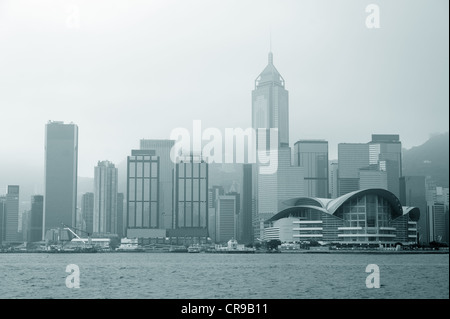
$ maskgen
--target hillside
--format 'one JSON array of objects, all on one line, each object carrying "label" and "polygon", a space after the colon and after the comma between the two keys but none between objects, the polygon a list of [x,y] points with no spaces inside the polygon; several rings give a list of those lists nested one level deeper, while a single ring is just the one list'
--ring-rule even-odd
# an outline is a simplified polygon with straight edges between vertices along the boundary
[{"label": "hillside", "polygon": [[449,187],[449,132],[432,136],[428,141],[421,145],[407,150],[403,150],[403,156],[402,160],[403,164],[403,176],[431,176],[436,182],[437,186]]}]

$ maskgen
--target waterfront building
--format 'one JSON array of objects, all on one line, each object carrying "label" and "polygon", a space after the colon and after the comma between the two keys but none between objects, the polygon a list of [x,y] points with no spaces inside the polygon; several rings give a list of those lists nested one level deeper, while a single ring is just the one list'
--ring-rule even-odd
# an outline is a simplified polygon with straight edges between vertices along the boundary
[{"label": "waterfront building", "polygon": [[18,230],[19,210],[19,189],[20,189],[18,185],[8,185],[6,197],[6,214],[4,220],[5,224],[4,229],[5,232],[4,237],[4,241],[7,243],[15,243],[23,241],[19,236]]},{"label": "waterfront building", "polygon": [[208,189],[209,174],[207,161],[202,156],[190,153],[192,154],[183,154],[179,156],[175,165],[173,176],[174,180],[173,183],[174,187],[173,194],[173,227],[166,232],[172,243],[188,245],[194,243],[200,243],[207,242],[209,237],[208,231],[209,219]]},{"label": "waterfront building", "polygon": [[82,194],[81,203],[82,227],[80,228],[90,234],[93,234],[94,204],[94,193],[90,192],[89,192]]},{"label": "waterfront building", "polygon": [[31,199],[31,210],[29,235],[28,242],[34,242],[41,241],[42,239],[43,216],[43,210],[44,196],[40,195],[34,195]]},{"label": "waterfront building", "polygon": [[78,150],[78,126],[72,123],[68,124],[57,121],[51,121],[46,125],[45,144],[45,182],[43,228],[43,238],[47,230],[60,227],[63,224],[70,226],[76,225],[77,191],[77,172]]},{"label": "waterfront building", "polygon": [[335,199],[326,199],[306,197],[293,198],[285,202],[285,208],[265,222],[265,240],[278,239],[284,242],[310,242],[335,243],[355,245],[365,244],[382,245],[395,245],[399,243],[403,245],[417,244],[417,223],[421,213],[418,207],[404,207],[393,193],[383,189],[367,189],[365,190],[358,190],[344,195]]},{"label": "waterfront building", "polygon": [[140,150],[153,150],[155,155],[159,157],[159,196],[158,203],[159,201],[160,227],[163,228],[168,229],[172,227],[172,210],[173,212],[172,194],[173,182],[172,173],[175,163],[173,163],[170,156],[172,148],[175,144],[175,140],[157,139],[140,139]]},{"label": "waterfront building", "polygon": [[129,238],[152,238],[165,237],[166,231],[162,226],[161,216],[159,212],[159,179],[160,157],[156,156],[154,150],[132,150],[132,155],[127,157],[127,198],[126,203],[127,207],[126,236]]},{"label": "waterfront building", "polygon": [[99,161],[94,170],[94,200],[93,223],[93,233],[106,233],[117,234],[117,207],[118,171],[114,164],[108,161]]}]

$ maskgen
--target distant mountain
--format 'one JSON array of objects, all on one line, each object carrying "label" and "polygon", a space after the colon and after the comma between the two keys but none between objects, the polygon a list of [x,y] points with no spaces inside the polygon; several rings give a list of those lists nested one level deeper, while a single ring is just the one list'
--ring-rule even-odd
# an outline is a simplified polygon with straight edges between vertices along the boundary
[{"label": "distant mountain", "polygon": [[449,187],[449,132],[433,136],[423,144],[407,150],[403,150],[402,160],[403,168],[403,176],[431,176],[436,183],[437,186],[445,187]]}]

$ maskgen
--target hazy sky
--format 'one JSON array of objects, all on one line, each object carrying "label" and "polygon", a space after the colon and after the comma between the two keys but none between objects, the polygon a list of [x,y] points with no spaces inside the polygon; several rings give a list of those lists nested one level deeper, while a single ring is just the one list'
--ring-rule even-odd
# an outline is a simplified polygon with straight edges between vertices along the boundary
[{"label": "hazy sky", "polygon": [[[271,32],[275,66],[285,79],[290,96],[290,145],[299,139],[325,139],[329,141],[330,160],[337,157],[337,144],[344,142],[369,142],[372,134],[399,134],[404,147],[410,148],[426,141],[432,133],[441,133],[449,130],[449,39],[448,0],[399,1],[327,0],[158,0],[154,1],[118,0],[10,0],[0,0],[0,166],[13,170],[26,163],[43,171],[45,124],[50,120],[73,122],[79,126],[79,176],[92,177],[98,160],[109,160],[117,164],[138,147],[141,138],[168,138],[173,128],[182,127],[192,130],[192,120],[201,120],[203,128],[211,127],[224,128],[251,127],[251,94],[255,79],[266,65]],[[380,29],[366,28],[366,6],[373,3],[380,6]]]}]

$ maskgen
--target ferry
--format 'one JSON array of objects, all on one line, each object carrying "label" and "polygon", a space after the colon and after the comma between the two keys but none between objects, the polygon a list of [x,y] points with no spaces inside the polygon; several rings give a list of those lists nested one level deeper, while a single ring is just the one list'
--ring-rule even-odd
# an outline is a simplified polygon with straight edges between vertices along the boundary
[{"label": "ferry", "polygon": [[141,252],[145,251],[139,244],[137,238],[123,238],[122,237],[121,242],[118,248],[116,248],[116,251],[121,252]]}]

